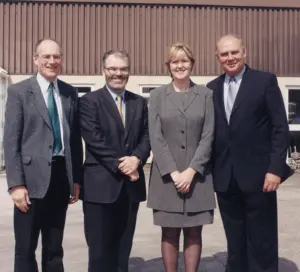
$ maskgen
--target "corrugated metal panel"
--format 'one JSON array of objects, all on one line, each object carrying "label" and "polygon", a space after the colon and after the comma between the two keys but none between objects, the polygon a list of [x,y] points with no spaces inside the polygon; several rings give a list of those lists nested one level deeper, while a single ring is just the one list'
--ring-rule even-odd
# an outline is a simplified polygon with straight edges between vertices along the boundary
[{"label": "corrugated metal panel", "polygon": [[[179,0],[147,0],[143,1],[139,0],[107,0],[103,1],[95,0],[22,0],[22,2],[38,2],[69,3],[87,3],[85,4],[91,3],[114,4],[118,3],[125,4],[141,4],[141,2],[144,4],[154,4],[183,5],[197,5],[218,6],[231,6],[254,7],[300,7],[300,3],[299,0],[242,0],[244,1],[238,0]],[[16,2],[16,0],[5,0],[5,2]]]},{"label": "corrugated metal panel", "polygon": [[268,70],[282,76],[300,76],[300,52],[298,48],[300,40],[299,26],[300,9],[227,8],[221,7],[150,5],[75,4],[48,3],[0,3],[0,66],[4,67],[11,74],[30,74],[34,72],[32,61],[32,56],[34,45],[40,38],[50,36],[61,42],[64,55],[64,62],[63,73],[74,75],[90,75],[99,74],[101,70],[101,56],[106,50],[117,47],[126,49],[130,53],[132,60],[132,73],[140,75],[163,75],[168,74],[164,64],[167,46],[175,41],[183,41],[191,45],[197,60],[193,75],[215,75],[220,73],[220,69],[214,55],[216,40],[222,35],[228,33],[236,33],[243,36],[248,49],[248,62],[252,67]]}]

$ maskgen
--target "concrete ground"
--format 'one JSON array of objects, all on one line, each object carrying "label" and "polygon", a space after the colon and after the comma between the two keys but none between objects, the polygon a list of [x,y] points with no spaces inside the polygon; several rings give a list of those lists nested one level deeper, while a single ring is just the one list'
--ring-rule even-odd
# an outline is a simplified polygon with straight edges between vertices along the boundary
[{"label": "concrete ground", "polygon": [[[280,259],[280,272],[293,272],[300,271],[300,235],[298,231],[300,227],[300,175],[295,175],[284,183],[279,190],[278,194],[279,204],[279,225]],[[143,203],[140,208],[132,253],[130,263],[130,272],[159,272],[164,270],[160,252],[160,228],[153,225],[152,218],[152,211],[146,207],[146,203]],[[70,206],[67,219],[64,242],[65,256],[64,260],[66,272],[87,272],[87,248],[83,232],[83,218],[81,204],[79,201],[76,205]],[[213,225],[209,225],[204,228],[203,235],[203,250],[202,259],[199,271],[219,272],[223,272],[226,259],[226,242],[222,225],[218,209],[215,211],[215,221]],[[13,254],[14,240],[12,224],[12,204],[9,196],[6,192],[6,181],[5,173],[0,173],[0,180],[0,272],[13,272]],[[182,253],[180,259],[180,267],[179,271],[184,271]],[[40,246],[37,253],[38,260],[40,260]]]}]

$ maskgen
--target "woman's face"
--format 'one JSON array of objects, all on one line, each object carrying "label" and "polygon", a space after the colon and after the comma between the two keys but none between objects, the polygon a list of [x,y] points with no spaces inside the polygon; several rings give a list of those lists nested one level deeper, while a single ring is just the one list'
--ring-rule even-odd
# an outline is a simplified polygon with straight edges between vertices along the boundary
[{"label": "woman's face", "polygon": [[191,71],[193,67],[191,66],[193,66],[191,61],[183,50],[179,50],[169,64],[169,68],[174,80],[183,80],[189,78]]}]

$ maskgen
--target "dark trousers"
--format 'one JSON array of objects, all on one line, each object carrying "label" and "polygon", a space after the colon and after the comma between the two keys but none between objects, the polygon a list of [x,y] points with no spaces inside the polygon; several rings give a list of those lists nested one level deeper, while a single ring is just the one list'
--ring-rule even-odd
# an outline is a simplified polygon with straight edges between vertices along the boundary
[{"label": "dark trousers", "polygon": [[39,235],[41,231],[42,245],[42,272],[64,272],[63,261],[63,253],[62,242],[69,197],[69,188],[68,181],[66,174],[65,164],[63,159],[59,159],[58,161],[54,161],[52,167],[50,184],[46,196],[42,199],[31,199],[31,205],[28,212],[24,213],[15,207],[14,212],[15,251],[15,272],[38,272],[38,268],[35,256]]},{"label": "dark trousers", "polygon": [[277,205],[276,192],[265,193],[261,192],[249,193],[245,193],[240,190],[236,181],[233,179],[227,192],[223,193],[217,192],[217,198],[227,240],[228,250],[228,257],[226,271],[229,272],[278,272],[278,240],[277,217]]},{"label": "dark trousers", "polygon": [[139,203],[131,203],[124,188],[123,188],[116,202],[109,204],[104,204],[83,202],[84,220],[85,235],[89,251],[89,255],[88,272],[128,272],[128,265],[136,223],[136,219],[139,206]]}]

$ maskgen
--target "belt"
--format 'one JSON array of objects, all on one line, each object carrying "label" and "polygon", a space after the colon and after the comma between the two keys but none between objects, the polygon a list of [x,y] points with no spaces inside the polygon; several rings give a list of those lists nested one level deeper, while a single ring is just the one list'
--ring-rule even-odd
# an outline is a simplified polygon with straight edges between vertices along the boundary
[{"label": "belt", "polygon": [[53,156],[52,159],[52,163],[65,163],[65,157],[63,156]]}]

